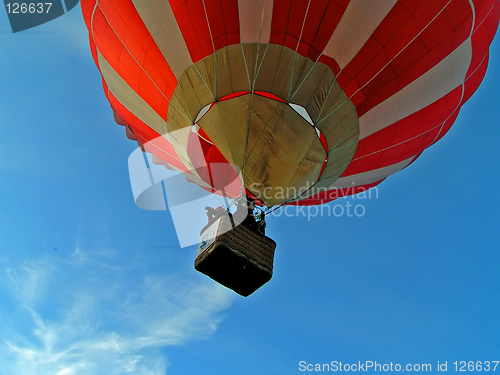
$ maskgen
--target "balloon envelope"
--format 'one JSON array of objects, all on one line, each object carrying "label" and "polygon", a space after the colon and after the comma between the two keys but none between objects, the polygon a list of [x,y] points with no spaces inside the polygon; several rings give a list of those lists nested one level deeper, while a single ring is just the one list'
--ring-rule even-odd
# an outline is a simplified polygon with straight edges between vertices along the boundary
[{"label": "balloon envelope", "polygon": [[462,106],[478,87],[486,72],[490,44],[498,26],[499,8],[498,0],[191,0],[81,0],[82,9],[89,32],[92,53],[103,78],[104,89],[119,124],[127,126],[129,137],[143,144],[155,143],[149,151],[171,168],[191,174],[202,185],[213,186],[210,164],[229,163],[241,169],[246,189],[268,206],[283,204],[321,204],[341,196],[358,193],[378,184],[390,175],[408,166],[450,129]]}]

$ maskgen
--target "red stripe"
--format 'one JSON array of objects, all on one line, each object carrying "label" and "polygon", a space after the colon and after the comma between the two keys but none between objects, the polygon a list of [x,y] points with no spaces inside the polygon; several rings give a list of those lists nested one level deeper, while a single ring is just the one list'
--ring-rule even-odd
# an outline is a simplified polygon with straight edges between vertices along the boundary
[{"label": "red stripe", "polygon": [[296,51],[303,56],[308,57],[312,60],[317,60],[328,43],[344,12],[350,0],[338,0],[334,1],[324,0],[313,0],[309,5],[309,0],[275,0],[273,4],[273,11],[270,40],[270,44],[276,44],[283,45]]},{"label": "red stripe", "polygon": [[128,125],[114,109],[113,110],[113,116],[116,123],[121,126],[126,126]]},{"label": "red stripe", "polygon": [[[296,22],[298,17],[301,26],[300,13],[304,14],[307,7],[307,0],[296,0],[294,8],[292,13],[292,0],[275,0],[273,3],[272,22],[271,26],[270,43],[273,44],[284,45],[294,50],[297,46],[297,40],[301,29],[297,30],[300,26],[295,22],[292,22],[289,28],[290,19],[292,17]],[[295,37],[295,43],[292,42]]]},{"label": "red stripe", "polygon": [[476,17],[474,28],[474,33],[476,30],[490,14],[493,8],[498,8],[498,0],[472,0],[475,10],[475,19]]},{"label": "red stripe", "polygon": [[185,41],[187,47],[193,61],[196,62],[207,56],[211,55],[214,52],[208,24],[205,13],[202,0],[169,0],[173,12]]},{"label": "red stripe", "polygon": [[344,172],[343,176],[365,172],[393,165],[408,159],[428,148],[434,141],[438,135],[440,130],[440,123],[437,126],[429,131],[403,143],[363,158],[351,163],[348,171]]},{"label": "red stripe", "polygon": [[349,1],[340,1],[314,0],[310,5],[302,33],[301,38],[297,52],[303,56],[308,57],[315,62],[324,50],[344,13]]},{"label": "red stripe", "polygon": [[402,169],[404,169],[408,168],[411,165],[422,155],[423,151],[422,152],[416,155],[407,166]]},{"label": "red stripe", "polygon": [[82,0],[81,3],[82,14],[88,30],[90,30],[91,29],[90,24],[92,13],[96,3],[96,0]]},{"label": "red stripe", "polygon": [[96,2],[95,0],[85,0],[81,2],[82,14],[86,25],[89,32],[89,41],[91,53],[95,63],[99,70],[96,48],[92,38],[91,27],[91,19],[92,15]]},{"label": "red stripe", "polygon": [[89,46],[91,51],[92,57],[95,63],[97,68],[101,74],[103,74],[102,73],[98,64],[98,57],[97,50],[95,44],[93,40],[90,35],[89,44]]},{"label": "red stripe", "polygon": [[109,89],[103,77],[101,77],[102,84],[103,86],[103,90],[107,100],[110,102],[110,94]]},{"label": "red stripe", "polygon": [[489,45],[488,47],[479,52],[476,52],[471,61],[468,71],[466,75],[466,80],[482,65],[489,54]]},{"label": "red stripe", "polygon": [[[464,85],[464,92],[462,100],[462,105],[470,98],[480,85],[486,73],[489,57],[489,47],[498,27],[500,11],[500,4],[495,0],[474,1],[476,9],[476,16],[475,29],[472,38],[473,58]],[[455,116],[446,121],[442,128],[440,133],[435,142],[441,139],[449,130],[457,117]]]},{"label": "red stripe", "polygon": [[[362,115],[396,93],[432,68],[446,57],[469,37],[472,24],[472,13],[468,0],[455,0],[440,13],[446,3],[445,1],[431,0],[420,1],[414,0],[407,0],[399,2],[395,5],[359,52],[343,70],[349,81],[341,83],[346,93],[357,107],[358,115]],[[354,94],[361,87],[360,92]]]},{"label": "red stripe", "polygon": [[[470,98],[477,89],[481,83],[486,73],[487,68],[488,64],[488,56],[486,56],[482,63],[475,71],[466,81],[464,85],[464,93],[462,101],[462,105]],[[458,111],[457,113],[445,122],[442,127],[439,135],[436,139],[434,143],[438,141],[449,131],[457,117]]]},{"label": "red stripe", "polygon": [[[489,49],[491,43],[498,27],[500,9],[499,2],[494,0],[486,0],[479,3],[476,8],[476,17],[475,28],[472,36],[473,60],[479,55],[481,56],[480,61],[484,56],[485,50]],[[476,70],[472,65],[469,71]]]},{"label": "red stripe", "polygon": [[229,0],[205,0],[205,4],[210,26],[210,30],[214,41],[215,50],[218,50],[229,45],[240,43],[240,30],[238,5],[237,1]]},{"label": "red stripe", "polygon": [[353,175],[381,168],[401,162],[421,152],[432,144],[440,132],[441,126],[454,112],[458,113],[462,95],[462,87],[458,87],[442,98],[419,111],[359,141],[357,150],[352,161],[343,173],[341,177]]},{"label": "red stripe", "polygon": [[481,65],[468,77],[465,83],[465,87],[464,96],[462,103],[463,104],[469,99],[478,88],[485,76],[487,70],[489,58],[489,50],[486,55],[482,61]]},{"label": "red stripe", "polygon": [[168,100],[176,87],[177,81],[161,53],[147,30],[130,0],[120,0],[119,5],[115,4],[119,0],[101,0],[98,7],[95,12],[92,23],[96,46],[105,59],[128,85],[152,107],[165,120],[169,104]]},{"label": "red stripe", "polygon": [[[343,70],[343,72],[350,81],[355,79],[359,73],[377,62],[376,57],[383,49],[384,44],[388,43],[392,39],[410,41],[414,35],[415,31],[411,32],[412,21],[412,11],[405,6],[402,2],[397,2],[369,39],[357,54]],[[379,56],[378,66],[374,66],[374,71],[372,76],[381,69],[387,61],[387,57]],[[414,3],[415,6],[422,4],[424,0],[415,0]],[[346,91],[349,96],[355,93],[354,88]],[[360,76],[360,84],[363,83]],[[396,36],[397,33],[401,33],[400,35]]]},{"label": "red stripe", "polygon": [[454,123],[458,116],[459,112],[459,110],[457,110],[451,115],[441,127],[440,131],[438,135],[432,144],[436,143],[438,141],[447,133]]},{"label": "red stripe", "polygon": [[205,0],[205,6],[203,0],[170,0],[171,7],[183,36],[187,47],[193,61],[196,62],[214,53],[214,45],[216,50],[232,44],[236,44],[240,42],[239,12],[237,2],[229,0]]}]

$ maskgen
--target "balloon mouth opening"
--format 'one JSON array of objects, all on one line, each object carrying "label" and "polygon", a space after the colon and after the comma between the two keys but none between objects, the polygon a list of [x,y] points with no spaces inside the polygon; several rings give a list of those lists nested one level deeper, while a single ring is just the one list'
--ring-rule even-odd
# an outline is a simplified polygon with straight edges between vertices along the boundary
[{"label": "balloon mouth opening", "polygon": [[[283,103],[287,104],[290,107],[315,129],[316,134],[322,145],[324,150],[328,155],[328,148],[325,136],[315,124],[306,108],[299,104],[289,102],[271,93],[262,91],[238,91],[224,96],[205,106],[201,109],[195,119],[193,126],[199,129],[200,127],[198,123],[209,111],[216,103],[225,101],[249,94],[253,94]],[[329,156],[326,156],[322,172],[323,171]]]},{"label": "balloon mouth opening", "polygon": [[218,149],[228,162],[239,167],[242,173],[246,188],[267,206],[272,206],[296,199],[298,192],[311,187],[318,181],[326,167],[328,159],[328,149],[326,139],[322,132],[317,128],[307,110],[301,105],[289,102],[271,93],[260,91],[239,91],[223,96],[201,108],[192,125],[192,131]]}]

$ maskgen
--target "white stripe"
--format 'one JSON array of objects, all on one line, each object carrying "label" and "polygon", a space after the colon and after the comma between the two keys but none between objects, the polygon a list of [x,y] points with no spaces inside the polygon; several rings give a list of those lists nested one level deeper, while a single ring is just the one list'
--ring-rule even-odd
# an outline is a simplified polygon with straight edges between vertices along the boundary
[{"label": "white stripe", "polygon": [[101,72],[109,90],[118,100],[123,105],[139,119],[154,129],[158,129],[166,126],[166,122],[151,107],[124,81],[105,59],[97,48],[98,63]]},{"label": "white stripe", "polygon": [[328,56],[334,58],[342,70],[347,65],[360,50],[378,26],[397,2],[397,0],[351,0],[343,16],[334,32],[323,53]]},{"label": "white stripe", "polygon": [[239,17],[240,25],[240,39],[241,43],[269,43],[270,38],[273,4],[273,0],[238,0]]},{"label": "white stripe", "polygon": [[466,75],[470,65],[472,57],[472,49],[471,40],[468,39],[434,67],[398,92],[360,117],[360,140],[422,109],[443,97],[464,83]]},{"label": "white stripe", "polygon": [[[120,37],[115,31],[106,17],[102,11],[102,9],[100,9],[103,16],[111,29],[115,34],[122,44],[124,48],[127,52],[142,70],[144,74],[158,90],[165,99],[172,105],[172,104],[165,94],[158,86],[155,81],[151,78],[142,65],[131,52],[128,47]],[[181,111],[177,108],[176,108],[185,118],[189,120],[188,116]],[[97,49],[97,44],[96,46],[96,51]],[[98,5],[98,2],[95,3]]]},{"label": "white stripe", "polygon": [[138,13],[156,44],[160,50],[178,81],[184,71],[193,64],[192,60],[181,32],[168,1],[160,0],[132,0],[133,3]]},{"label": "white stripe", "polygon": [[398,163],[381,168],[361,173],[354,175],[343,177],[336,180],[334,184],[329,187],[328,190],[335,189],[350,188],[369,184],[380,181],[397,172],[403,169],[407,166],[414,160],[415,156],[408,159]]},{"label": "white stripe", "polygon": [[[102,55],[97,48],[98,64],[103,77],[109,90],[123,106],[141,121],[148,125],[151,129],[167,129],[166,121],[141,97],[123,80]],[[163,137],[171,141],[178,158],[187,169],[195,174],[194,168],[187,154],[187,139],[181,136],[185,134],[181,131],[174,136],[168,136],[168,134]],[[191,128],[189,126],[186,131],[189,133]]]}]

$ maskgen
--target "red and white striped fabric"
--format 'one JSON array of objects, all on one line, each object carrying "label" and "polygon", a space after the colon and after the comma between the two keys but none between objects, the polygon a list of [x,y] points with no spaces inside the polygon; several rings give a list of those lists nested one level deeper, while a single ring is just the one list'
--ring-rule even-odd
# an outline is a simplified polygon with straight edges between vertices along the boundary
[{"label": "red and white striped fabric", "polygon": [[[193,174],[210,185],[192,160],[201,157],[190,152],[191,137],[201,137],[205,162],[229,162],[242,168],[247,190],[269,206],[280,204],[321,204],[343,195],[354,194],[376,185],[392,174],[408,166],[428,147],[435,143],[450,129],[462,106],[479,86],[486,72],[490,45],[498,26],[500,3],[496,0],[81,0],[83,15],[89,31],[92,54],[103,78],[104,89],[119,124],[129,126],[129,136],[144,144],[154,140],[154,155],[176,169]],[[301,188],[303,193],[265,200],[260,196],[264,189]],[[171,140],[163,134],[189,126],[197,127],[187,137]],[[289,103],[305,109],[302,113]],[[297,139],[287,139],[293,133]]]}]

